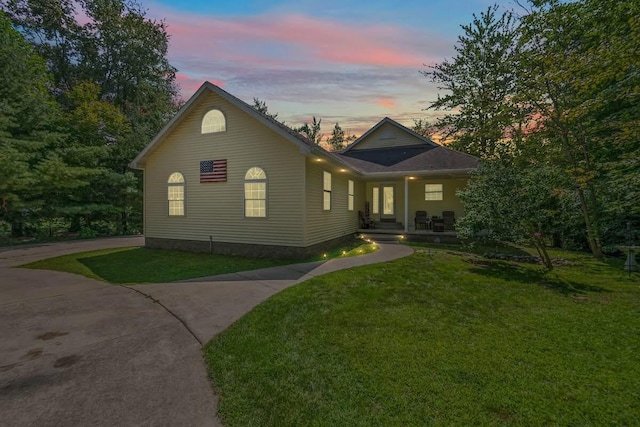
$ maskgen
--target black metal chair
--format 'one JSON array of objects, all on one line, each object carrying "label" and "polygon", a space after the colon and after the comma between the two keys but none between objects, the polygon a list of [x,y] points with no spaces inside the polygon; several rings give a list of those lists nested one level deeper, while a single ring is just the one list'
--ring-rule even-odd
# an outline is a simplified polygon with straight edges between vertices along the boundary
[{"label": "black metal chair", "polygon": [[375,222],[367,215],[361,211],[358,211],[358,215],[360,224],[360,228],[365,229],[375,229]]},{"label": "black metal chair", "polygon": [[447,231],[451,231],[455,230],[455,212],[453,211],[443,211],[443,215],[442,216],[444,223],[444,230]]},{"label": "black metal chair", "polygon": [[424,211],[418,210],[420,211],[416,211],[414,220],[415,224],[415,230],[418,230],[420,224],[422,224],[424,229],[426,230],[428,228],[429,220],[428,216],[426,211]]}]

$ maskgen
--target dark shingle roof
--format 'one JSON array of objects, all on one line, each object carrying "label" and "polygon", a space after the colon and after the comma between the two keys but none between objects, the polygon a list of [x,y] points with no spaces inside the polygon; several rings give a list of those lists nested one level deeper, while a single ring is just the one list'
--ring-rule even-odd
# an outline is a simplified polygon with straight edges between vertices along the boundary
[{"label": "dark shingle roof", "polygon": [[[343,154],[337,155],[347,163],[360,170],[366,173],[378,173],[427,172],[447,171],[462,170],[469,170],[477,168],[478,164],[478,158],[474,156],[449,149],[445,147],[440,146],[425,151],[388,166]],[[408,147],[398,147],[394,149],[399,151]]]},{"label": "dark shingle roof", "polygon": [[374,163],[385,166],[391,166],[410,159],[427,151],[434,149],[433,146],[424,144],[419,146],[391,147],[374,149],[356,150],[341,153],[343,156]]}]

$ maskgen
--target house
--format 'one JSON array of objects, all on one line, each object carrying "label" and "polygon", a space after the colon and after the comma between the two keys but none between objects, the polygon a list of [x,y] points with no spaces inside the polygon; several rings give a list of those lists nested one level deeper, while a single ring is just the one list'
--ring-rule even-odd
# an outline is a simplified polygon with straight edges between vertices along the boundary
[{"label": "house", "polygon": [[441,215],[444,210],[454,211],[457,217],[463,216],[463,208],[455,195],[456,189],[464,187],[470,174],[477,166],[477,158],[442,147],[388,118],[382,120],[341,153],[330,153],[282,124],[258,112],[251,106],[209,82],[205,82],[177,114],[132,162],[131,167],[144,170],[144,226],[147,247],[259,256],[304,257],[315,254],[351,237],[359,228],[359,213],[368,205],[374,220],[395,225],[406,231],[413,230],[415,210],[425,210],[431,215]]}]

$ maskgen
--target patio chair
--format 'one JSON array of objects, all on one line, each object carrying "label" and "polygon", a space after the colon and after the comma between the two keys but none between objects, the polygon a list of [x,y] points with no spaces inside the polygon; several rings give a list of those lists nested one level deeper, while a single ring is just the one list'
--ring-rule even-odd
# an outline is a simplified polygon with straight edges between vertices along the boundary
[{"label": "patio chair", "polygon": [[426,211],[418,210],[420,211],[416,211],[414,220],[415,224],[415,230],[418,230],[420,224],[422,224],[425,231],[428,227],[429,221]]},{"label": "patio chair", "polygon": [[443,211],[443,215],[442,216],[444,223],[444,230],[447,231],[451,231],[455,230],[455,212],[453,211]]},{"label": "patio chair", "polygon": [[375,229],[375,222],[367,215],[361,211],[358,211],[359,222],[360,224],[360,228],[365,229]]}]

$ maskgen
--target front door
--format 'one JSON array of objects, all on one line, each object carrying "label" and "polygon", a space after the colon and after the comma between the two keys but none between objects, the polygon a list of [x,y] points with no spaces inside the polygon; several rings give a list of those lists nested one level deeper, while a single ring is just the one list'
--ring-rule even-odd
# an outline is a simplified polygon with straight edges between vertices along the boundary
[{"label": "front door", "polygon": [[395,206],[394,185],[382,185],[382,191],[381,210],[380,208],[381,216],[381,220],[385,221],[395,221]]}]

